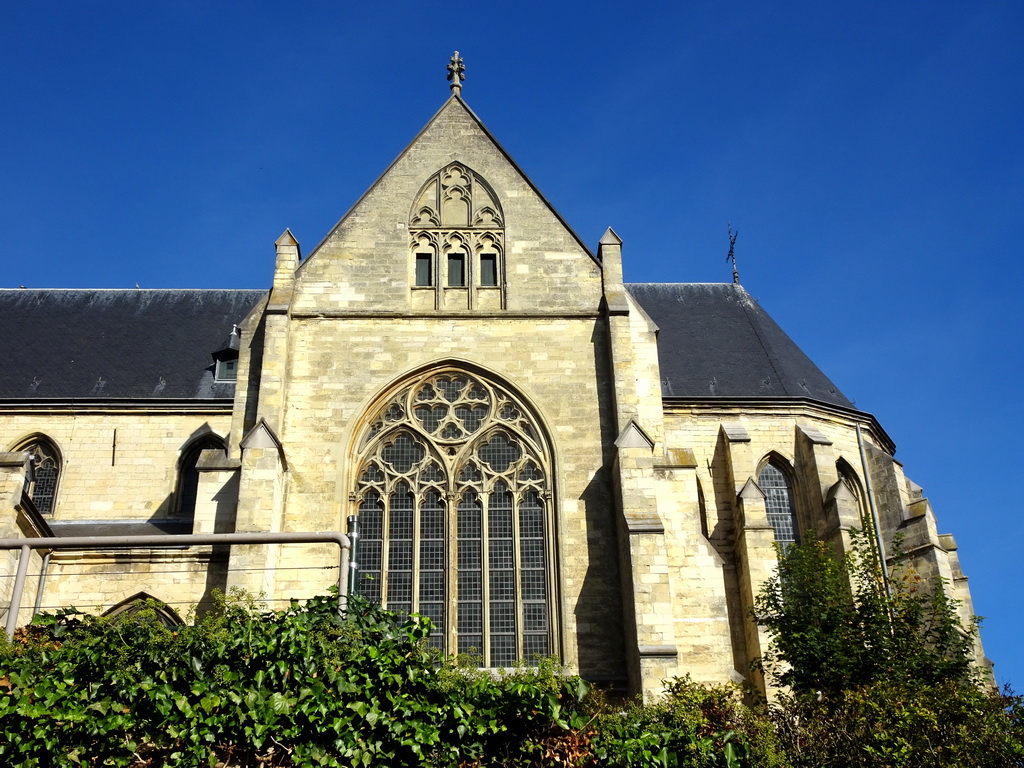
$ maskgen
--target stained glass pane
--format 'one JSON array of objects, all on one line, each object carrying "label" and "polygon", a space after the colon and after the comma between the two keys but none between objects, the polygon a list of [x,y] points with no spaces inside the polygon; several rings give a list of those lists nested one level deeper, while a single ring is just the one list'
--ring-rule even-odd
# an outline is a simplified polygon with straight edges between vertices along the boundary
[{"label": "stained glass pane", "polygon": [[429,490],[424,494],[419,513],[419,591],[417,609],[421,614],[430,618],[434,626],[429,643],[432,647],[443,648],[444,633],[445,587],[445,503],[437,490]]},{"label": "stained glass pane", "polygon": [[511,441],[505,433],[497,433],[486,443],[480,449],[479,453],[480,459],[490,466],[493,471],[499,473],[505,472],[510,464],[521,458],[522,452],[518,445]]},{"label": "stained glass pane", "polygon": [[425,457],[425,450],[422,444],[416,440],[408,433],[403,432],[398,435],[391,444],[385,446],[381,453],[382,459],[400,474],[405,474]]},{"label": "stained glass pane", "polygon": [[516,659],[515,635],[492,635],[490,642],[491,649],[490,656],[490,667],[507,667],[513,665]]},{"label": "stained glass pane", "polygon": [[357,592],[371,602],[379,603],[381,599],[381,575],[383,536],[383,506],[380,495],[377,491],[372,490],[367,492],[360,507],[360,537],[356,554],[359,571],[357,586]]},{"label": "stained glass pane", "polygon": [[526,660],[531,661],[537,656],[548,655],[548,612],[546,564],[544,554],[545,541],[544,504],[541,495],[535,490],[529,490],[524,493],[519,513],[520,580],[523,605],[523,653]]},{"label": "stained glass pane", "polygon": [[417,418],[427,433],[434,433],[443,419],[447,416],[448,410],[448,406],[442,405],[431,406],[427,405],[421,405],[416,407],[415,412]]},{"label": "stained glass pane", "polygon": [[549,646],[548,634],[529,635],[524,635],[524,660],[528,663],[535,664],[538,658],[548,656],[551,652]]},{"label": "stained glass pane", "polygon": [[457,607],[459,644],[460,652],[467,652],[470,646],[482,651],[483,613],[482,591],[479,587],[482,575],[482,510],[477,494],[467,490],[458,506],[457,532],[458,536],[458,580],[459,590]]}]

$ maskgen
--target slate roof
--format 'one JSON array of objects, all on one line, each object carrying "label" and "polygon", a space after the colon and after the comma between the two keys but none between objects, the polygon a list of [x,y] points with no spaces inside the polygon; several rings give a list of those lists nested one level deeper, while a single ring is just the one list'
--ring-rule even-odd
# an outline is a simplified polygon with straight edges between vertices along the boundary
[{"label": "slate roof", "polygon": [[27,400],[132,400],[232,399],[234,383],[214,383],[212,352],[221,349],[234,324],[239,323],[267,293],[260,290],[152,290],[0,289],[0,399]]},{"label": "slate roof", "polygon": [[[0,400],[212,400],[233,398],[234,383],[214,383],[212,353],[230,347],[230,332],[267,294],[261,290],[126,290],[0,289]],[[658,342],[663,396],[702,399],[731,398],[808,398],[846,408],[853,405],[750,296],[741,286],[732,284],[630,284],[625,287],[660,328]]]},{"label": "slate roof", "polygon": [[626,284],[627,289],[659,327],[658,345],[663,397],[711,399],[720,398],[808,398],[834,405],[853,408],[852,404],[739,284],[655,284]]}]

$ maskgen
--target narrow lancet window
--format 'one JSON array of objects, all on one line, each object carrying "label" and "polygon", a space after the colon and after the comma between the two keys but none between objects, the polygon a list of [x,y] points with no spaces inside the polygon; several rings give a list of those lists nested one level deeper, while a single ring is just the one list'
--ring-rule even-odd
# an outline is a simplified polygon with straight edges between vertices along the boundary
[{"label": "narrow lancet window", "polygon": [[30,465],[25,484],[25,491],[40,514],[49,516],[53,514],[55,508],[58,485],[61,471],[61,459],[55,447],[47,438],[38,437],[21,446],[18,450],[30,452]]},{"label": "narrow lancet window", "polygon": [[759,485],[765,496],[768,521],[774,530],[775,539],[784,551],[799,541],[792,490],[788,477],[784,472],[769,462],[759,473]]},{"label": "narrow lancet window", "polygon": [[432,266],[432,254],[428,253],[417,253],[416,256],[415,274],[416,286],[421,287],[429,287],[433,285]]},{"label": "narrow lancet window", "polygon": [[493,253],[485,253],[480,255],[480,285],[484,287],[493,287],[498,285],[497,274],[497,256]]},{"label": "narrow lancet window", "polygon": [[450,253],[447,258],[448,270],[448,280],[447,285],[450,287],[461,287],[465,286],[465,262],[464,255],[460,253]]}]

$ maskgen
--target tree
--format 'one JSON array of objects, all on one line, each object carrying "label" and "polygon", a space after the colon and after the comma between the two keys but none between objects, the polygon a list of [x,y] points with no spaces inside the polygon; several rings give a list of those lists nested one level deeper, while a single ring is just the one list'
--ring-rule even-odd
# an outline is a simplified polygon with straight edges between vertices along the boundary
[{"label": "tree", "polygon": [[883,584],[879,567],[862,534],[854,535],[852,551],[838,557],[829,544],[817,540],[811,532],[802,544],[792,546],[780,559],[777,574],[766,582],[755,601],[755,620],[767,629],[772,641],[760,664],[771,679],[796,691],[839,691],[879,682],[936,684],[948,681],[969,681],[973,671],[972,648],[978,622],[963,626],[957,614],[958,603],[947,596],[941,585],[925,581],[907,564],[897,566],[888,585]]}]

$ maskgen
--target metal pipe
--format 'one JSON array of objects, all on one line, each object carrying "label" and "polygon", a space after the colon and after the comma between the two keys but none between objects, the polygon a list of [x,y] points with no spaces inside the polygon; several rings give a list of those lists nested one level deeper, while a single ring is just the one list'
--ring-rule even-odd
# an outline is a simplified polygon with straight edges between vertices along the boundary
[{"label": "metal pipe", "polygon": [[41,608],[50,559],[53,552],[47,551],[43,557],[40,573],[37,585],[37,591],[35,604],[33,610],[33,616],[39,613]]},{"label": "metal pipe", "polygon": [[348,579],[348,594],[354,594],[357,588],[360,532],[359,515],[351,515],[347,517],[347,524],[348,535],[351,543]]},{"label": "metal pipe", "polygon": [[338,584],[339,598],[339,611],[343,608],[347,594],[347,574],[349,570],[349,559],[350,539],[340,532],[318,532],[284,533],[255,532],[250,533],[193,534],[173,535],[164,534],[150,535],[7,538],[0,539],[0,550],[21,549],[21,554],[10,605],[6,628],[7,638],[13,637],[22,600],[30,550],[36,549],[61,550],[80,550],[142,548],[179,548],[201,545],[233,545],[334,543],[340,547]]},{"label": "metal pipe", "polygon": [[859,422],[856,426],[856,432],[864,476],[866,493],[875,533],[884,586],[887,592],[890,592],[889,575],[885,552],[871,478],[871,474],[868,466],[862,433]]},{"label": "metal pipe", "polygon": [[23,591],[27,573],[31,550],[30,546],[26,544],[21,544],[18,566],[8,611],[6,626],[6,632],[8,639],[12,639],[17,625],[21,602],[21,596]]}]

